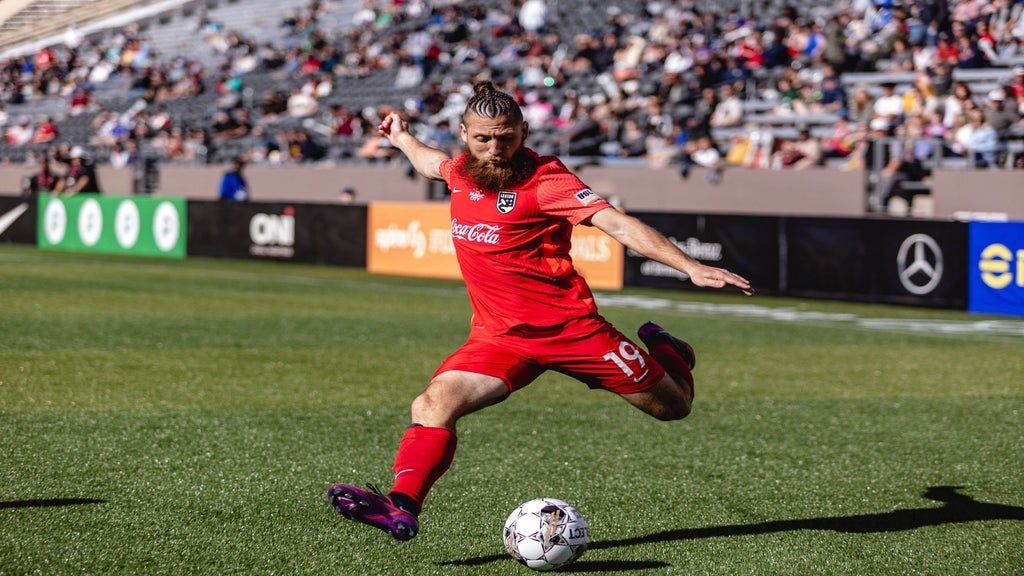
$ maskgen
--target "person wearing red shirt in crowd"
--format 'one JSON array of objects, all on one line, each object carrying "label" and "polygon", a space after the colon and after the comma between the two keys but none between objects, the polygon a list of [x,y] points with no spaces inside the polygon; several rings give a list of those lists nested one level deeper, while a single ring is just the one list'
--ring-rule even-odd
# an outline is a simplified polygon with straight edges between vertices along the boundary
[{"label": "person wearing red shirt in crowd", "polygon": [[959,62],[960,51],[956,42],[951,39],[947,33],[944,32],[939,34],[939,39],[937,44],[935,56],[936,61],[942,61],[955,66]]},{"label": "person wearing red shirt in crowd", "polygon": [[633,251],[687,274],[696,286],[723,288],[730,285],[749,295],[753,293],[749,281],[726,270],[704,265],[685,254],[659,232],[617,209],[593,192],[555,156],[540,156],[524,146],[529,128],[514,97],[482,81],[468,102],[459,129],[467,149],[454,158],[417,140],[397,112],[386,116],[377,130],[426,178],[445,181],[451,191],[451,235],[473,311],[468,340],[442,363],[424,391],[411,402],[412,425],[404,431],[394,462],[394,483],[389,493],[338,483],[329,487],[327,498],[341,516],[379,528],[399,540],[413,539],[419,529],[418,516],[428,491],[452,464],[456,447],[456,423],[461,417],[501,401],[548,370],[562,371],[594,389],[609,390],[659,420],[677,420],[691,411],[695,357],[692,347],[649,321],[637,333],[648,349],[637,345],[599,315],[591,290],[570,259],[572,227],[579,224],[597,227]]},{"label": "person wearing red shirt in crowd", "polygon": [[41,144],[48,143],[54,140],[58,137],[58,130],[56,125],[49,116],[42,115],[39,119],[39,124],[34,133],[31,143],[34,144]]},{"label": "person wearing red shirt in crowd", "polygon": [[1019,99],[1024,93],[1024,66],[1017,66],[1013,68],[1013,78],[1011,85],[1014,97]]}]

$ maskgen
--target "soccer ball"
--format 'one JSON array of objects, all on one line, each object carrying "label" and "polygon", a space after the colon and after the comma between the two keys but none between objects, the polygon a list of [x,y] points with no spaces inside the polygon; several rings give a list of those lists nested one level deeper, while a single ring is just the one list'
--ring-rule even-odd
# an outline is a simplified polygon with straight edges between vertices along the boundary
[{"label": "soccer ball", "polygon": [[576,508],[564,501],[552,498],[541,498],[525,502],[512,511],[504,525],[503,538],[505,549],[513,558],[532,569],[544,571],[551,570],[564,566],[578,559],[585,551],[589,542],[589,529],[586,521]]}]

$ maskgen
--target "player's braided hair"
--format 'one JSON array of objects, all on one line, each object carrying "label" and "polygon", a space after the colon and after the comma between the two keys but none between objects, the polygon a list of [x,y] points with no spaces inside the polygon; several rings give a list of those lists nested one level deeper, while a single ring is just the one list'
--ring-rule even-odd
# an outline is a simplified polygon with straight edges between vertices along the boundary
[{"label": "player's braided hair", "polygon": [[464,115],[470,111],[483,118],[492,118],[507,117],[510,122],[523,122],[522,112],[518,104],[512,96],[496,88],[491,81],[481,81],[474,84],[474,94],[467,103]]}]

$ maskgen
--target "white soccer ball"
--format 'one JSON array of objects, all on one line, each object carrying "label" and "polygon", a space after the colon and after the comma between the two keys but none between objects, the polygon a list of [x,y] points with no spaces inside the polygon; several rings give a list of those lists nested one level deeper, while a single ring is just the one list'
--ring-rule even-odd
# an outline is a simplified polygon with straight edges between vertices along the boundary
[{"label": "white soccer ball", "polygon": [[503,540],[506,551],[515,559],[532,569],[544,571],[551,570],[564,566],[578,559],[585,551],[589,542],[589,528],[587,522],[576,508],[561,500],[550,498],[541,498],[525,502],[512,511],[505,523],[503,531]]}]

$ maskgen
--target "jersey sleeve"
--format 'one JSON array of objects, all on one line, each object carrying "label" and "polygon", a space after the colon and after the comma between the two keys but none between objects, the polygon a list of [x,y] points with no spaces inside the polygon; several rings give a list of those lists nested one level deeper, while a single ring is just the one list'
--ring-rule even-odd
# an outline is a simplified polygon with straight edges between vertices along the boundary
[{"label": "jersey sleeve", "polygon": [[455,165],[455,160],[452,158],[447,158],[441,162],[439,166],[439,170],[440,174],[444,180],[448,185],[451,189],[451,175]]},{"label": "jersey sleeve", "polygon": [[606,200],[596,194],[573,173],[558,160],[555,167],[540,176],[538,188],[538,201],[541,212],[550,216],[566,218],[571,224],[576,225],[589,219],[593,214],[610,206]]}]

